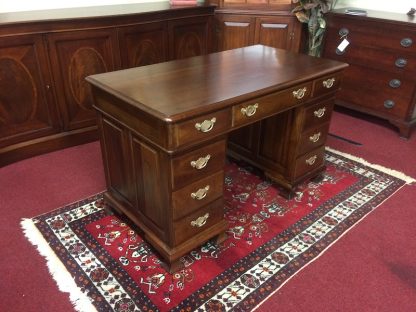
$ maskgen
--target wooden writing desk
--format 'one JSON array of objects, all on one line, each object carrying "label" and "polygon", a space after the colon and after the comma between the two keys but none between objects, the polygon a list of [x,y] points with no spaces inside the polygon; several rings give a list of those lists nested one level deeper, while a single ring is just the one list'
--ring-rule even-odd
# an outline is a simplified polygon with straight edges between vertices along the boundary
[{"label": "wooden writing desk", "polygon": [[104,196],[111,206],[128,216],[141,229],[146,240],[153,245],[163,258],[171,272],[181,268],[180,257],[213,237],[220,241],[224,239],[228,223],[224,220],[223,201],[224,166],[227,150],[227,138],[229,138],[228,153],[257,165],[274,181],[285,188],[289,197],[301,181],[319,175],[324,169],[324,148],[335,92],[339,87],[342,71],[347,65],[343,63],[296,54],[260,45],[202,56],[91,76],[86,79],[92,84],[101,135],[101,144],[108,190]]}]

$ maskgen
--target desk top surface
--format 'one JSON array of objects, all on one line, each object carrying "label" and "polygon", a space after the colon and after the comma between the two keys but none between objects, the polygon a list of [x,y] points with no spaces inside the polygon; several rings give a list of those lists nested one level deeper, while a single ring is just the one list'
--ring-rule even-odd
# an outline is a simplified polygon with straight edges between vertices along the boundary
[{"label": "desk top surface", "polygon": [[87,77],[87,81],[99,88],[123,100],[123,102],[166,122],[173,122],[177,121],[232,105],[236,103],[281,90],[302,82],[343,69],[347,64],[331,60],[307,56],[260,45],[247,47],[179,60],[95,75]]}]

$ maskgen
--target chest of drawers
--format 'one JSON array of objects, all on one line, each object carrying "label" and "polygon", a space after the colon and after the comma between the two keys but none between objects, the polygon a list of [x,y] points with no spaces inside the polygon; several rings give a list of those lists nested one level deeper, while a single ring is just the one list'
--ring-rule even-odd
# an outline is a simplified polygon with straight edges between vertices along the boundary
[{"label": "chest of drawers", "polygon": [[[349,63],[350,67],[346,70],[342,89],[337,95],[336,104],[386,119],[398,128],[402,137],[409,137],[412,128],[416,123],[416,82],[415,78],[416,74],[416,19],[405,14],[401,14],[373,11],[369,10],[367,16],[354,16],[345,14],[345,9],[333,11],[327,15],[327,32],[323,54],[324,57]],[[338,48],[340,44],[345,38],[350,44],[343,50]]]},{"label": "chest of drawers", "polygon": [[[143,232],[144,238],[155,247],[172,273],[181,267],[181,257],[208,240],[214,238],[219,242],[226,238],[227,223],[224,218],[223,188],[228,132],[269,119],[260,138],[264,142],[257,158],[252,160],[276,182],[284,187],[291,193],[299,183],[324,171],[324,145],[335,93],[338,88],[342,70],[348,65],[339,62],[315,58],[259,45],[197,57],[138,68],[91,76],[86,79],[92,84],[98,118],[108,191],[104,197],[112,207],[128,216]],[[228,154],[241,155],[228,145]],[[295,63],[299,64],[297,71],[291,66]],[[324,81],[330,83],[322,89]],[[283,122],[275,122],[278,117]]]}]

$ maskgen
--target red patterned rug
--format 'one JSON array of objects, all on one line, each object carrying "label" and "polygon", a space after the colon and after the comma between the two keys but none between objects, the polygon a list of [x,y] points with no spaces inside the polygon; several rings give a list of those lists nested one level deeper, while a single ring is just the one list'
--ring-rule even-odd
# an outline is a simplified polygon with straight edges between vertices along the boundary
[{"label": "red patterned rug", "polygon": [[294,199],[288,201],[279,195],[279,191],[252,168],[231,162],[226,166],[225,181],[225,217],[229,224],[228,239],[218,246],[209,242],[182,258],[185,269],[175,274],[170,274],[164,270],[159,259],[152,249],[137,233],[135,227],[121,216],[109,214],[101,194],[22,222],[27,237],[47,259],[49,268],[61,290],[69,292],[76,311],[208,311],[253,310],[293,276],[317,257],[354,225],[412,179],[393,171],[373,165],[329,149],[326,154],[327,169],[323,179],[320,183],[309,182],[301,186]]}]

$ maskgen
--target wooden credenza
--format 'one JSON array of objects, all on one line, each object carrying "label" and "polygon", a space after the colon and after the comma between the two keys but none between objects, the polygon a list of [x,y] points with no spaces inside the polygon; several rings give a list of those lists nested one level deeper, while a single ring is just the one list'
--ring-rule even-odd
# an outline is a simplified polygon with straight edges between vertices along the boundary
[{"label": "wooden credenza", "polygon": [[[228,147],[228,153],[235,157],[241,157],[263,169],[267,175],[291,194],[299,183],[318,175],[324,170],[324,149],[335,93],[340,84],[342,73],[347,64],[289,52],[260,45],[256,45],[212,54],[86,77],[87,81],[92,84],[99,124],[105,171],[108,190],[104,197],[113,207],[126,215],[143,230],[145,239],[157,249],[172,272],[181,267],[180,257],[213,237],[220,241],[224,239],[227,226],[224,216],[223,191],[225,162],[227,151],[227,137],[233,130],[257,123],[260,140],[233,140],[233,144]],[[251,153],[246,153],[246,144],[257,146],[248,149]],[[260,125],[259,120],[269,121]]]},{"label": "wooden credenza", "polygon": [[212,37],[214,6],[182,7],[170,7],[168,2],[135,4],[27,12],[6,13],[0,14],[0,166],[32,156],[97,139],[97,128],[90,87],[84,78],[89,75],[209,53],[213,51]]},{"label": "wooden credenza", "polygon": [[[327,14],[327,32],[323,57],[346,62],[351,65],[345,72],[343,87],[337,95],[336,104],[376,116],[387,120],[398,128],[402,137],[409,138],[411,130],[416,124],[416,19],[404,14],[390,13],[367,10],[367,16],[357,16],[345,14],[345,9],[340,9]],[[341,51],[338,47],[344,39],[349,40],[349,45]]]}]

